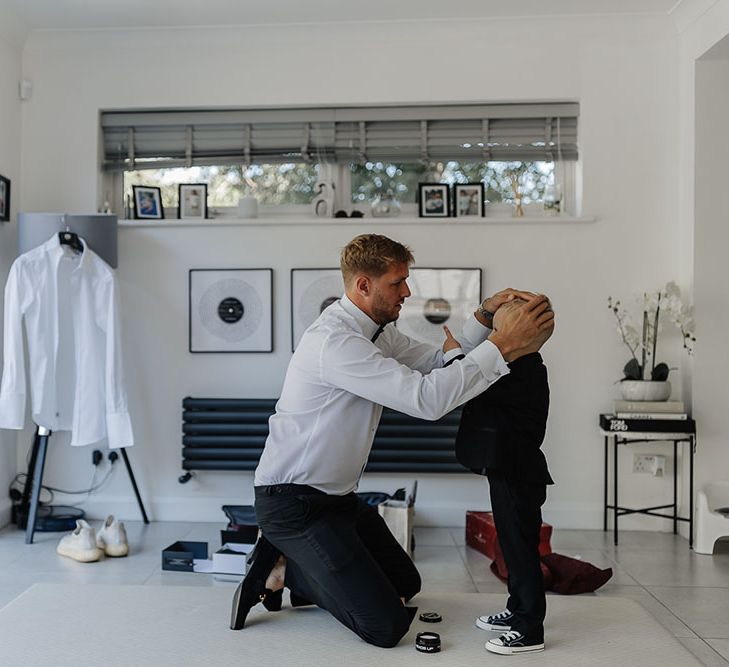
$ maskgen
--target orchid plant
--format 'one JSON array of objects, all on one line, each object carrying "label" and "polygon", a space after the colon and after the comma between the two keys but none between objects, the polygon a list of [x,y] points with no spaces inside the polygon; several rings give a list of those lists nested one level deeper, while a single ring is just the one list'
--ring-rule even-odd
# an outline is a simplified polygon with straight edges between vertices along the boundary
[{"label": "orchid plant", "polygon": [[608,305],[617,322],[617,330],[623,342],[630,351],[632,357],[623,368],[624,380],[642,380],[665,381],[672,369],[664,362],[656,363],[656,348],[661,319],[668,318],[680,331],[683,341],[683,346],[689,356],[693,354],[693,350],[696,339],[693,306],[688,306],[682,301],[679,287],[673,282],[669,282],[662,290],[644,293],[641,301],[642,309],[642,325],[640,333],[633,324],[630,316],[619,300],[608,297]]}]

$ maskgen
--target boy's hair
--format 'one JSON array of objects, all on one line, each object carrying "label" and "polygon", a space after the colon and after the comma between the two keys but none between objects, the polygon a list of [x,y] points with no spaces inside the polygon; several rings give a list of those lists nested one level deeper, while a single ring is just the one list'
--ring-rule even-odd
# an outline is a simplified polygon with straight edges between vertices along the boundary
[{"label": "boy's hair", "polygon": [[413,263],[414,258],[410,248],[383,235],[371,234],[362,234],[353,239],[341,250],[340,265],[345,285],[348,285],[355,275],[363,274],[376,278],[386,273],[391,265],[401,263],[409,265]]}]

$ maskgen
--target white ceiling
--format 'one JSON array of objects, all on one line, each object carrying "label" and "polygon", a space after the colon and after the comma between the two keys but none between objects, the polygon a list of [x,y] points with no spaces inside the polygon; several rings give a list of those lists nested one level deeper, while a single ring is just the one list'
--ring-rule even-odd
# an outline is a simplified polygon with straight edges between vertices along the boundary
[{"label": "white ceiling", "polygon": [[239,25],[377,21],[463,19],[578,15],[583,16],[627,14],[670,14],[683,0],[460,0],[454,3],[437,0],[294,0],[139,0],[0,0],[0,8],[15,14],[26,30],[47,30],[180,27],[188,26]]}]

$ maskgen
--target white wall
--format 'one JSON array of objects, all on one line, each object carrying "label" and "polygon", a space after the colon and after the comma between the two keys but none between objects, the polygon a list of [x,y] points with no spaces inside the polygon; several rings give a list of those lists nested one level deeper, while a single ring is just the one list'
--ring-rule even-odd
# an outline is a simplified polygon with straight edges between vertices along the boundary
[{"label": "white wall", "polygon": [[723,176],[729,143],[726,136],[725,120],[729,111],[729,2],[722,0],[685,25],[681,35],[680,61],[682,110],[681,117],[681,182],[685,195],[681,201],[682,238],[689,240],[682,252],[684,263],[692,269],[696,309],[698,342],[692,376],[693,403],[698,429],[697,467],[696,474],[697,487],[708,480],[729,479],[729,436],[725,417],[729,403],[729,391],[726,385],[729,363],[723,353],[729,328],[726,249],[729,244],[729,232],[726,225],[729,207],[722,194],[724,190]]},{"label": "white wall", "polygon": [[[20,190],[20,127],[21,123],[20,102],[18,96],[18,85],[21,69],[21,55],[20,48],[0,33],[0,174],[11,180],[11,222],[0,223],[0,284],[4,285],[8,271],[14,258],[16,245],[15,214],[18,209]],[[4,525],[10,518],[10,504],[7,494],[8,485],[16,473],[15,433],[7,431],[0,431],[0,526]],[[4,300],[0,291],[0,304]],[[0,15],[0,24],[4,17]]]},{"label": "white wall", "polygon": [[[120,32],[36,33],[27,41],[22,73],[34,83],[34,99],[23,107],[23,210],[92,211],[104,197],[98,190],[98,111],[103,108],[547,100],[579,100],[584,213],[597,216],[597,222],[577,225],[561,223],[420,227],[368,221],[331,226],[120,229],[120,272],[130,391],[139,445],[130,453],[149,509],[156,519],[219,519],[221,503],[252,501],[251,474],[202,473],[186,486],[179,486],[181,398],[185,396],[277,396],[290,355],[288,272],[291,267],[336,266],[338,251],[347,240],[363,230],[382,231],[410,244],[422,266],[483,266],[486,293],[510,285],[548,292],[558,311],[558,330],[545,352],[552,384],[552,409],[545,449],[557,484],[550,492],[544,515],[559,527],[598,527],[602,524],[602,442],[597,429],[597,413],[610,409],[627,351],[621,348],[605,302],[608,295],[629,297],[677,278],[679,269],[678,170],[678,36],[668,17],[599,18],[407,23]],[[188,355],[187,350],[187,269],[270,265],[275,271],[275,353],[267,355]],[[421,476],[418,505],[420,523],[462,524],[465,509],[487,507],[486,485],[474,476]],[[47,479],[59,485],[83,487],[91,477],[90,450],[72,451],[60,438],[50,451]],[[91,513],[137,517],[128,483],[118,469],[111,484],[88,501]],[[653,504],[671,490],[669,482],[624,474],[624,493],[637,503]],[[368,476],[361,488],[391,490],[410,477]],[[683,363],[673,331],[665,331],[665,356],[673,366]],[[645,517],[623,520],[625,527],[668,529],[669,523]]]}]

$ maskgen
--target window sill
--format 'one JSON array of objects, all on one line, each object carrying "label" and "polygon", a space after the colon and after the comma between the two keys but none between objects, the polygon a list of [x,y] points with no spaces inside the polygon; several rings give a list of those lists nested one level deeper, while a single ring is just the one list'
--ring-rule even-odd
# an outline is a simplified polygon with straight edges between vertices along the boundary
[{"label": "window sill", "polygon": [[596,216],[526,216],[522,218],[497,216],[478,218],[424,218],[414,217],[375,218],[371,217],[359,218],[320,218],[299,216],[285,217],[268,216],[264,217],[244,219],[238,218],[211,218],[203,220],[174,219],[152,220],[119,220],[119,227],[145,227],[149,228],[164,227],[245,226],[305,226],[310,225],[319,226],[343,225],[345,226],[383,224],[388,226],[401,225],[447,225],[451,226],[504,224],[509,225],[534,224],[541,225],[589,223],[596,222]]}]

